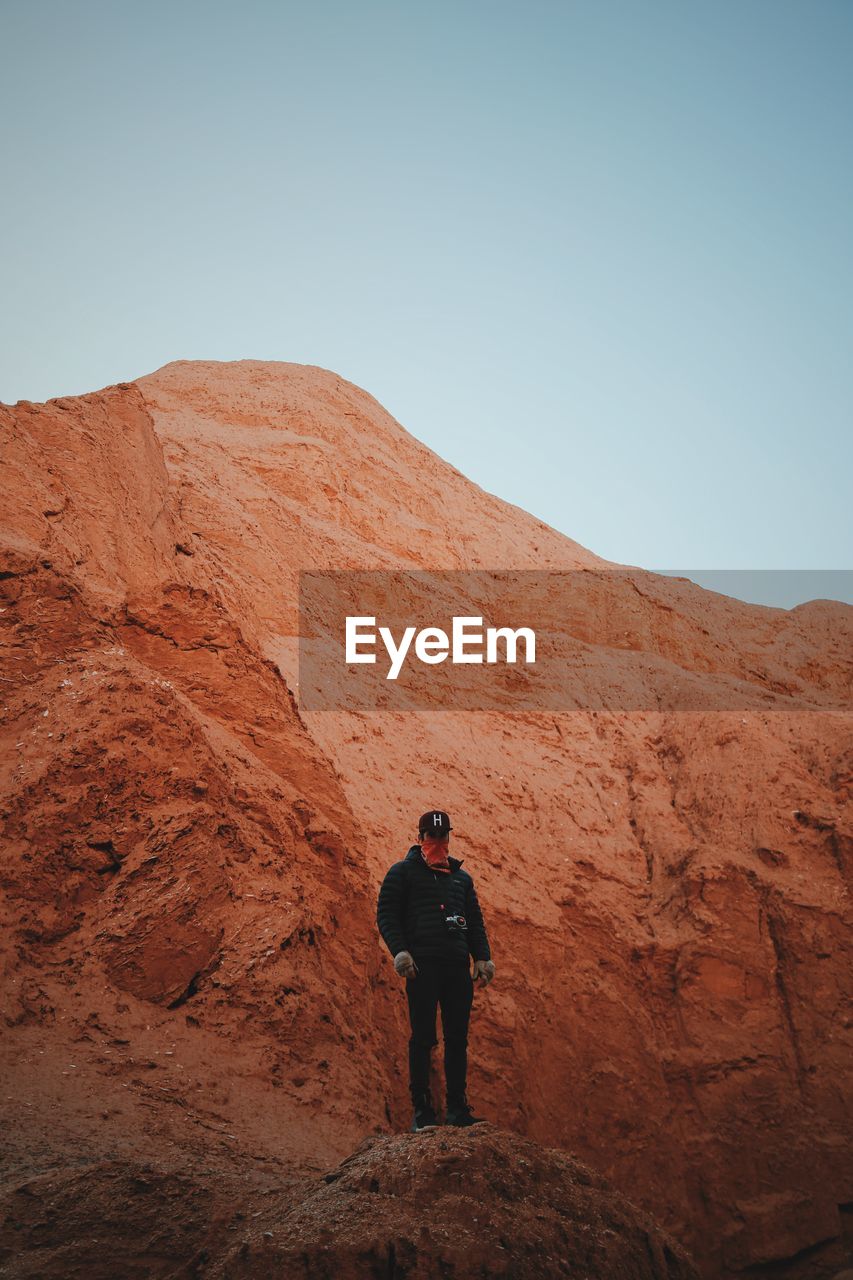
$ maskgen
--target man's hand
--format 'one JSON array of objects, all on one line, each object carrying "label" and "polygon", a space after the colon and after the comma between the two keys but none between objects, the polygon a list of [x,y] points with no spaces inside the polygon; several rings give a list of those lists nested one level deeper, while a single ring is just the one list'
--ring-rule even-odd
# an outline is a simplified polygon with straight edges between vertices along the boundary
[{"label": "man's hand", "polygon": [[394,966],[397,973],[401,976],[408,978],[416,976],[417,970],[413,958],[409,952],[404,950],[398,953],[394,958]]},{"label": "man's hand", "polygon": [[481,986],[487,986],[495,976],[495,964],[490,960],[477,960],[474,962],[473,977],[474,981],[481,980]]}]

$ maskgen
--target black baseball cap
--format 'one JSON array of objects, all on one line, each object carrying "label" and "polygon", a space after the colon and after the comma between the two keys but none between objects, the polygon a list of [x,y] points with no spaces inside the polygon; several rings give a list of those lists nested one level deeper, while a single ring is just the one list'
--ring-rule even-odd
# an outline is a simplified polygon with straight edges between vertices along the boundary
[{"label": "black baseball cap", "polygon": [[419,834],[426,834],[434,837],[447,835],[452,830],[448,814],[443,811],[434,810],[423,814],[419,821]]}]

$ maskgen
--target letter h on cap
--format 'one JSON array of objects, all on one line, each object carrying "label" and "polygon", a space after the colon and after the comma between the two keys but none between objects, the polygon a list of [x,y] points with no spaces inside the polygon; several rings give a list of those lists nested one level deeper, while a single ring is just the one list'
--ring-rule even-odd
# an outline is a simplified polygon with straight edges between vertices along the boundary
[{"label": "letter h on cap", "polygon": [[431,811],[422,815],[419,824],[419,831],[424,832],[430,832],[434,834],[443,834],[452,830],[449,817],[447,813],[443,811]]}]

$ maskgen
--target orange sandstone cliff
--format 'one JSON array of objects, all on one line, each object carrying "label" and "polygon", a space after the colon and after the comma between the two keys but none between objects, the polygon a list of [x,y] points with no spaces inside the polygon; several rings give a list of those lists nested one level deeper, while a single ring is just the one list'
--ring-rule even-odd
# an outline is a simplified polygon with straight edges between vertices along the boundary
[{"label": "orange sandstone cliff", "polygon": [[[789,611],[750,606],[689,583],[611,564],[474,484],[415,440],[367,393],[319,367],[242,361],[231,364],[184,362],[88,396],[0,407],[4,482],[0,501],[2,681],[2,1204],[0,1275],[314,1275],[301,1236],[338,1258],[329,1275],[557,1275],[560,1258],[595,1275],[691,1275],[679,1248],[690,1250],[703,1276],[828,1276],[852,1261],[850,925],[852,609],[822,600]],[[569,636],[602,700],[594,710],[305,710],[298,693],[298,573],[303,569],[560,571],[590,582]],[[408,1126],[405,999],[374,922],[382,874],[411,844],[413,817],[439,802],[454,817],[454,850],[477,880],[498,975],[474,1000],[468,1094],[492,1124],[464,1133],[388,1136]],[[489,1239],[536,1245],[536,1196],[542,1195],[541,1255],[485,1271],[459,1171],[467,1161],[490,1208]],[[347,1237],[335,1256],[340,1220],[366,1190],[390,1245]],[[399,1216],[408,1195],[431,1199],[447,1183],[444,1237]],[[597,1252],[570,1254],[553,1215],[594,1238]],[[451,1257],[445,1237],[462,1215],[471,1238]],[[614,1191],[605,1216],[588,1200],[599,1181]],[[734,709],[715,708],[719,688],[738,690]]]}]

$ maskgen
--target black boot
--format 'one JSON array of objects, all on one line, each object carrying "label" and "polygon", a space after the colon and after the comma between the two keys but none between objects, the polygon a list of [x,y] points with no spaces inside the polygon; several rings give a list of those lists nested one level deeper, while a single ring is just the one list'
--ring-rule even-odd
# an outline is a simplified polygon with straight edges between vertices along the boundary
[{"label": "black boot", "polygon": [[432,1105],[429,1091],[414,1097],[414,1116],[410,1132],[416,1132],[424,1129],[436,1127],[438,1123],[435,1111]]},{"label": "black boot", "polygon": [[466,1127],[478,1123],[486,1122],[486,1118],[474,1116],[464,1095],[458,1098],[448,1098],[445,1124],[460,1127]]}]

